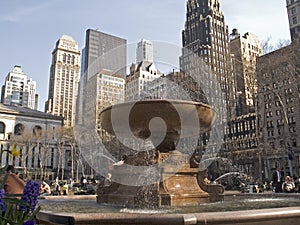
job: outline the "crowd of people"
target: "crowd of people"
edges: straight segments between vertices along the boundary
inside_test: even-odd
[[[284,173],[278,166],[275,171],[272,174],[272,178],[270,182],[265,182],[263,183],[258,181],[256,182],[252,185],[250,186],[254,189],[250,191],[254,193],[259,193],[267,191],[271,191],[277,193],[300,193],[300,178],[296,177],[297,176],[292,177],[288,175],[284,175]],[[246,192],[245,189],[245,183],[243,189],[242,187],[242,192]]]
[[[282,170],[277,167],[275,171],[272,174],[272,179],[270,183],[265,182],[265,183],[256,182],[255,185],[252,185],[253,190],[250,192],[257,193],[268,191],[272,191],[276,193],[300,193],[300,178],[294,177],[287,175],[285,176]],[[69,190],[76,186],[76,187],[86,191],[88,195],[89,194],[95,194],[95,188],[91,189],[92,191],[88,192],[89,186],[97,186],[96,180],[92,180],[82,177],[79,184],[75,184],[71,178],[69,182],[63,181],[59,182],[58,178],[48,183],[44,180],[41,181],[40,186],[40,196],[57,195],[67,195]],[[7,168],[7,178],[4,187],[6,194],[15,195],[21,195],[25,186],[25,181],[16,174],[13,166],[9,165]],[[109,172],[108,175],[104,180],[102,186],[109,186],[111,182],[111,175]],[[245,190],[244,188],[240,190]]]
[[[96,187],[96,180],[90,180],[82,177],[79,183],[74,183],[71,178],[69,181],[59,181],[58,178],[52,181],[41,180],[40,185],[40,196],[42,197],[52,195],[65,195],[69,194],[73,190],[77,189],[79,194],[95,194],[96,190],[95,185]],[[5,193],[9,195],[22,195],[25,185],[25,181],[19,176],[17,174],[13,166],[9,165],[6,170],[6,176],[6,180],[4,185]],[[5,174],[0,179],[1,180],[5,179]]]
[[[277,193],[283,193],[281,192],[287,193],[291,193],[300,192],[300,186],[299,179],[300,178],[288,176],[290,175],[284,176],[283,170],[282,172],[278,166],[274,172],[273,171],[272,177],[272,181],[273,191]]]

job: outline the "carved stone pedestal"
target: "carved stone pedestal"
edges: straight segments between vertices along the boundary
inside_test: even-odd
[[[125,185],[112,182],[110,186],[99,187],[97,194],[97,203],[106,203],[138,208],[157,208],[163,206],[174,206],[197,205],[203,203],[213,202],[223,200],[223,191],[222,186],[217,185],[205,185],[203,182],[204,173],[199,173],[198,168],[191,168],[189,156],[176,151],[172,151],[167,153],[157,153],[157,158],[156,162],[161,165],[159,174],[160,180],[157,181],[149,185],[141,186],[134,185],[134,179],[139,179],[140,175],[135,171],[125,171],[123,166],[119,166],[112,171],[112,179],[119,180],[118,178],[124,178],[132,179],[132,186]],[[144,157],[139,154],[139,157],[128,157],[125,162],[129,164],[139,161],[140,165]],[[152,179],[150,174],[148,179]],[[210,190],[210,186],[213,188]]]

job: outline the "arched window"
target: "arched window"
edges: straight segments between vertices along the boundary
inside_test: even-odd
[[[75,56],[72,56],[71,64],[74,65],[75,63]]]
[[[5,124],[2,122],[0,122],[0,134],[4,134],[5,132]]]
[[[70,64],[71,59],[71,55],[69,53],[67,56],[67,63]]]
[[[63,57],[63,61],[65,64],[66,60],[66,54],[64,52]]]
[[[17,135],[21,135],[23,132],[25,128],[24,125],[19,123],[20,124],[16,124],[14,130],[14,134]]]
[[[37,125],[35,127],[34,125],[33,132],[34,136],[39,137],[42,135],[42,130],[41,126]]]

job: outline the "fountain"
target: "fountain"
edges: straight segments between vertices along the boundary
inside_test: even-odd
[[[174,144],[180,142],[179,136],[185,138],[195,135],[195,133],[208,131],[212,125],[215,113],[209,105],[187,101],[170,101],[156,100],[154,101],[140,101],[135,104],[129,122],[132,132],[142,139],[150,139],[157,143],[155,131],[159,132],[153,124],[160,121],[151,121],[158,116],[163,116],[165,123],[165,135],[163,140],[149,156],[148,151],[142,151],[135,154],[126,156],[122,165],[111,171],[112,177],[120,183],[114,182],[98,190],[97,196],[62,197],[41,201],[42,207],[58,210],[58,212],[41,211],[37,216],[38,222],[42,224],[164,224],[172,225],[205,224],[249,224],[253,225],[294,224],[300,224],[300,211],[299,196],[295,194],[281,195],[271,194],[224,195],[222,185],[208,185],[204,183],[205,171],[200,171],[192,157],[180,148],[174,149]],[[175,106],[179,114],[197,112],[200,130],[193,129],[193,123],[184,123],[187,129],[183,129],[183,133],[179,132],[179,127],[183,125],[178,122],[176,112],[171,109]],[[126,134],[126,129],[113,129],[111,106],[102,112],[101,117],[103,126],[108,133],[115,135]],[[128,103],[117,105],[118,113],[113,116],[114,119],[122,119],[122,110]],[[132,168],[144,166],[152,168],[146,173],[149,177],[141,177],[146,175]],[[153,160],[148,161],[149,157]],[[169,115],[164,117],[165,113]]]
[[[163,206],[194,205],[198,205],[202,203],[214,202],[223,200],[223,194],[224,188],[220,185],[208,185],[203,182],[206,171],[199,172],[198,164],[193,165],[190,155],[180,149],[174,149],[178,146],[179,138],[185,138],[198,135],[209,130],[214,122],[215,112],[212,108],[205,104],[190,101],[168,100],[149,100],[136,102],[130,112],[129,123],[132,134],[144,140],[149,139],[156,144],[158,139],[164,138],[150,154],[154,156],[151,161],[148,159],[149,151],[141,151],[137,154],[129,156],[125,156],[124,164],[117,167],[111,173],[113,178],[120,181],[123,178],[128,179],[133,178],[130,182],[131,185],[124,185],[122,181],[118,183],[112,181],[111,185],[102,187],[98,189],[97,202],[128,206],[138,208],[144,207],[149,208],[155,208]],[[115,114],[112,113],[112,107],[108,107],[101,112],[101,123],[105,131],[112,135],[116,135],[116,131],[113,128],[112,114],[115,122],[121,123],[124,113],[130,103],[115,105]],[[145,166],[149,167],[153,166],[151,171],[146,174],[148,182],[151,179],[151,184],[141,185],[134,183],[141,180],[140,170],[136,170],[135,166],[141,167]],[[196,116],[200,126],[200,130],[192,123],[193,119],[184,124],[181,124],[182,119],[178,113],[179,112],[185,117],[192,117]],[[124,129],[125,125],[120,125],[118,131],[118,138],[128,138],[128,131]],[[158,123],[148,127],[155,118],[162,118],[165,124],[165,129],[161,129]]]

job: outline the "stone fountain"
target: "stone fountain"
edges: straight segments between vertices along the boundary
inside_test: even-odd
[[[203,182],[205,175],[205,171],[199,171],[198,165],[193,155],[189,154],[185,150],[178,148],[180,139],[196,136],[204,132],[209,131],[214,122],[217,113],[208,105],[197,102],[177,100],[147,100],[134,103],[125,103],[106,108],[101,112],[100,117],[102,128],[111,135],[120,138],[130,138],[128,130],[121,124],[124,116],[124,111],[128,110],[129,105],[132,104],[130,111],[129,122],[130,130],[134,136],[143,140],[150,140],[157,146],[151,150],[139,151],[135,154],[123,156],[124,160],[124,164],[116,167],[110,172],[113,179],[121,182],[112,182],[99,188],[97,192],[97,202],[136,207],[155,208],[163,206],[198,205],[202,203],[214,202],[223,200],[223,187],[219,185],[208,185]],[[151,123],[158,118],[162,119],[165,125],[163,127],[159,124]],[[141,174],[140,168],[151,168],[146,176]],[[141,179],[146,179],[145,185],[141,185]],[[118,123],[118,128],[114,128],[114,123]],[[122,179],[126,179],[127,184],[122,183]],[[129,186],[127,179],[131,179]]]
[[[193,224],[197,225],[204,224],[215,224],[288,225],[300,224],[300,217],[299,196],[295,194],[281,195],[277,196],[272,194],[235,194],[231,196],[227,193],[224,201],[212,204],[200,204],[210,202],[215,202],[223,199],[223,187],[218,185],[208,185],[204,183],[205,171],[199,171],[199,166],[193,155],[188,153],[180,143],[180,139],[208,131],[214,123],[215,111],[207,105],[188,101],[167,101],[158,100],[154,101],[145,101],[137,102],[131,110],[129,122],[131,131],[142,140],[151,137],[156,146],[154,150],[146,151],[140,151],[135,154],[127,154],[123,164],[110,171],[113,179],[110,185],[99,188],[97,196],[90,196],[88,201],[84,196],[50,196],[45,202],[41,202],[43,211],[39,212],[37,216],[38,223],[43,224],[111,224],[154,224],[182,225]],[[122,114],[128,103],[116,105],[116,114],[112,113],[113,109],[109,107],[104,110],[101,115],[102,126],[109,134],[128,137],[128,131],[122,126],[116,129],[113,124],[112,120],[122,120]],[[165,129],[159,129],[150,122],[157,117],[162,118],[166,124]],[[200,125],[189,123],[182,115],[193,118],[192,114],[197,115],[197,120]],[[153,168],[147,175],[146,180],[143,172],[132,168],[143,168],[142,166]],[[158,145],[156,138],[163,134],[164,139]],[[142,208],[160,208],[152,210],[146,209],[144,213],[138,211]],[[256,209],[252,209],[253,204],[252,197],[257,203]],[[187,209],[181,212],[175,213],[179,208]],[[140,179],[145,179],[145,186],[141,184]],[[53,212],[44,210],[48,205]],[[137,207],[137,211],[131,211],[130,207]],[[279,206],[271,206],[278,201]],[[95,197],[98,203],[110,203],[108,204],[96,204]],[[211,207],[216,209],[204,211]],[[74,207],[74,211],[67,211]],[[263,206],[266,201],[269,205]],[[283,207],[280,202],[286,203]],[[249,198],[249,201],[243,202]],[[54,197],[58,197],[57,201]]]

